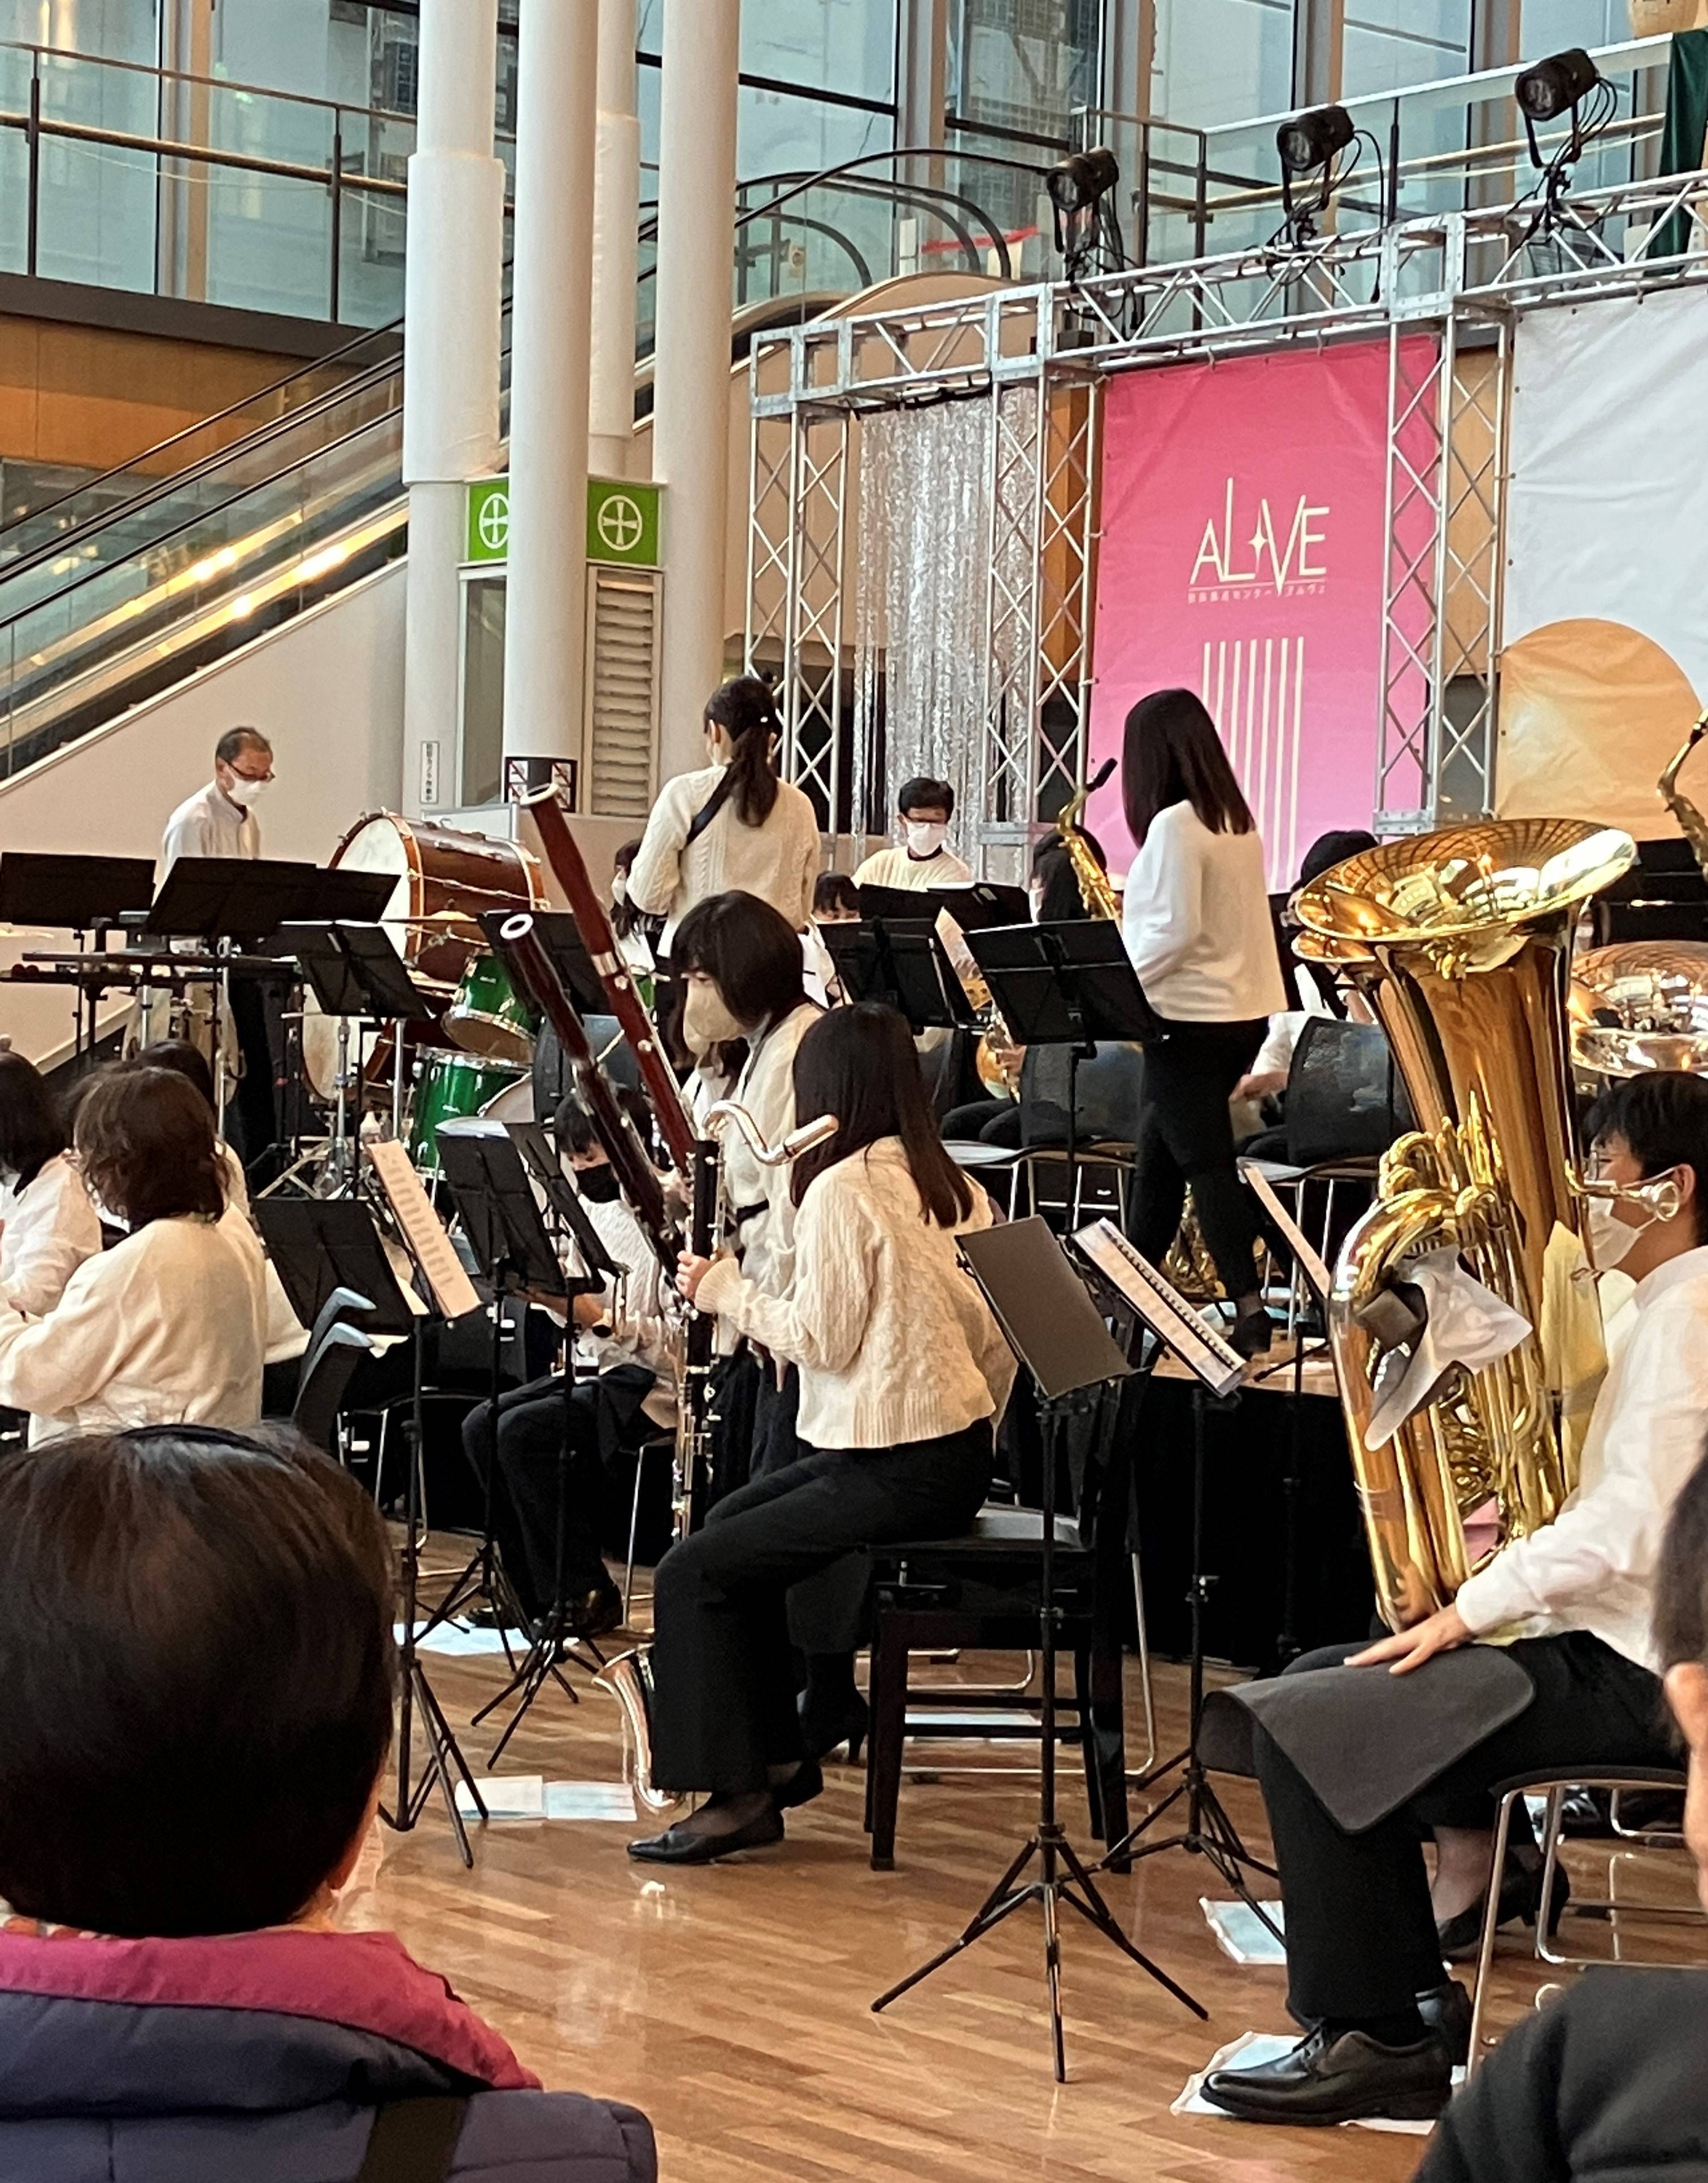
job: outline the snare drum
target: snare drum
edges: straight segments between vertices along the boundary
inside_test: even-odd
[[[493,955],[477,956],[465,969],[442,1023],[443,1033],[459,1047],[472,1053],[526,1064],[531,1058],[534,1042],[531,1021],[526,1005],[516,995],[504,965]]]
[[[410,1157],[421,1174],[435,1177],[440,1171],[437,1131],[444,1120],[476,1117],[487,1104],[527,1074],[525,1064],[476,1057],[457,1051],[437,1050],[425,1054],[423,1071],[414,1099],[409,1139]]]

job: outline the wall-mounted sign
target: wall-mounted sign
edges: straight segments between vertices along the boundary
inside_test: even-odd
[[[661,488],[655,484],[588,478],[586,556],[590,562],[649,569],[659,566]],[[467,487],[465,559],[468,564],[503,564],[508,558],[509,535],[509,481],[507,475],[472,480]]]

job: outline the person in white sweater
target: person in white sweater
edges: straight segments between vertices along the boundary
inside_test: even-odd
[[[66,1137],[59,1108],[41,1074],[21,1054],[0,1051],[0,1297],[19,1312],[36,1317],[53,1308],[77,1267],[102,1249],[100,1224],[74,1164],[66,1156]]]
[[[709,896],[741,889],[769,903],[798,934],[809,925],[821,845],[816,814],[804,792],[777,777],[775,753],[782,729],[771,692],[757,677],[743,676],[724,683],[707,703],[704,725],[709,762],[704,769],[677,775],[665,783],[651,813],[626,880],[626,899],[641,913],[665,918],[659,952],[670,957],[676,926],[687,911]]]
[[[793,1071],[799,1044],[824,1012],[805,996],[801,945],[782,916],[758,897],[736,891],[701,903],[684,918],[675,942],[674,964],[684,993],[684,1033],[693,1051],[740,1039],[748,1054],[725,1096],[748,1110],[766,1144],[776,1144],[797,1126]],[[787,1167],[762,1165],[738,1130],[719,1125],[723,1194],[743,1276],[765,1296],[784,1296],[793,1282],[796,1214]],[[798,1376],[793,1364],[760,1358],[748,1475],[760,1475],[794,1460]]]
[[[121,1068],[92,1081],[77,1109],[76,1161],[94,1209],[107,1224],[128,1230],[122,1242],[82,1262],[47,1315],[34,1319],[9,1305],[0,1309],[0,1403],[32,1414],[32,1441],[68,1431],[108,1430],[148,1424],[192,1423],[248,1427],[259,1418],[266,1328],[262,1251],[247,1223],[225,1221],[224,1186],[209,1108],[184,1077],[163,1070]]]
[[[802,1042],[794,1068],[798,1117],[837,1116],[837,1134],[793,1168],[798,1208],[794,1281],[786,1297],[762,1294],[729,1258],[683,1258],[679,1286],[686,1296],[800,1367],[799,1459],[718,1502],[703,1530],[668,1551],[657,1570],[654,1659],[654,1772],[663,1788],[710,1795],[692,1816],[659,1836],[631,1842],[631,1855],[648,1862],[700,1864],[782,1839],[782,1812],[819,1793],[823,1776],[798,1714],[786,1615],[787,1591],[863,1545],[959,1535],[973,1519],[990,1485],[995,1429],[1013,1380],[1015,1364],[978,1290],[957,1260],[956,1237],[993,1221],[990,1203],[949,1160],[935,1128],[906,1023],[889,1009],[868,1003],[826,1014]]]
[[[973,876],[970,867],[946,844],[954,806],[954,789],[949,781],[921,776],[905,781],[898,794],[899,844],[872,854],[856,869],[854,877],[856,886],[878,886],[907,892],[969,886]]]
[[[1154,1264],[1165,1257],[1179,1226],[1188,1185],[1222,1286],[1237,1309],[1232,1343],[1248,1357],[1268,1349],[1271,1329],[1258,1286],[1255,1256],[1256,1217],[1237,1169],[1228,1097],[1257,1058],[1271,1016],[1284,1009],[1285,996],[1268,899],[1263,844],[1209,713],[1192,692],[1177,688],[1150,693],[1128,713],[1121,764],[1125,817],[1138,850],[1124,892],[1123,935],[1141,985],[1166,1035],[1147,1047],[1128,1233],[1137,1247]]]

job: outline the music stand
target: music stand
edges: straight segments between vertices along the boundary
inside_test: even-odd
[[[332,1142],[319,1186],[342,1187],[353,1180],[348,1119],[350,1019],[376,1022],[434,1021],[440,1005],[413,978],[387,928],[378,923],[316,919],[281,923],[275,936],[275,944],[294,959],[326,1017],[337,1020],[337,1056]],[[399,1034],[393,1038],[392,1134],[401,1132],[405,1044]]]
[[[496,1322],[506,1297],[562,1301],[565,1314],[565,1369],[562,1375],[563,1436],[559,1448],[553,1602],[542,1624],[532,1630],[529,1652],[507,1686],[471,1717],[476,1726],[519,1692],[520,1701],[487,1762],[493,1768],[549,1677],[577,1704],[580,1700],[559,1665],[577,1642],[584,1643],[600,1669],[606,1664],[596,1645],[567,1628],[569,1605],[565,1591],[569,1452],[575,1384],[573,1298],[604,1291],[602,1279],[566,1275],[547,1232],[521,1153],[504,1127],[476,1119],[442,1125],[439,1137],[442,1171],[471,1246],[493,1286]],[[498,1418],[495,1338],[494,1379],[487,1472],[487,1547],[491,1541],[491,1508],[496,1469]],[[485,1548],[457,1582],[465,1588],[485,1558]]]
[[[550,1135],[544,1124],[533,1121],[503,1124],[561,1228],[569,1235],[587,1273],[603,1273],[613,1280],[623,1279],[629,1270],[611,1257],[587,1212],[584,1202],[564,1174]]]
[[[418,1314],[412,1311],[386,1253],[370,1208],[359,1199],[322,1200],[264,1195],[253,1201],[253,1212],[292,1310],[304,1327],[313,1327],[330,1296],[341,1285],[371,1300],[372,1310],[361,1314],[366,1330],[380,1335],[408,1336],[414,1332]]]
[[[1022,925],[1031,923],[1031,902],[1026,888],[986,881],[976,881],[964,887],[930,889],[926,896],[936,912],[945,913],[964,930]]]
[[[1043,1667],[1038,1819],[1035,1829],[958,1937],[871,2004],[878,2013],[1032,1901],[1042,1906],[1055,2081],[1066,2081],[1060,1982],[1059,1908],[1065,1902],[1202,2019],[1207,2014],[1200,2004],[1133,1943],[1110,1911],[1057,1818],[1055,1665],[1061,1614],[1055,1594],[1055,1489],[1060,1436],[1070,1417],[1096,1411],[1107,1386],[1133,1376],[1133,1368],[1115,1342],[1085,1286],[1043,1219],[1037,1216],[959,1238],[960,1258],[988,1302],[1010,1347],[1034,1380],[1043,1433],[1039,1643]],[[1035,1858],[1039,1876],[1021,1884]]]
[[[570,992],[578,1013],[598,1014],[609,1012],[607,996],[573,917],[569,912],[537,909],[531,912],[534,932]],[[514,906],[480,913],[477,921],[492,951],[503,962],[519,993],[527,995],[526,979],[511,965],[509,951],[502,940],[502,927],[517,913]]]
[[[1181,1780],[1094,1868],[1127,1870],[1132,1863],[1177,1848],[1203,1858],[1279,1938],[1274,1921],[1245,1883],[1243,1867],[1274,1878],[1274,1869],[1249,1852],[1211,1785],[1199,1752],[1204,1695],[1203,1614],[1212,1580],[1203,1569],[1204,1511],[1207,1478],[1205,1418],[1210,1408],[1232,1408],[1244,1376],[1245,1362],[1209,1321],[1198,1314],[1106,1218],[1077,1232],[1071,1240],[1101,1285],[1151,1331],[1160,1351],[1167,1348],[1188,1368],[1193,1378],[1192,1574],[1189,1586],[1190,1686],[1188,1741],[1185,1749],[1141,1775],[1133,1786],[1143,1791],[1179,1768]],[[1187,1801],[1185,1827],[1161,1840],[1140,1840],[1183,1796]]]
[[[85,936],[92,935],[98,947],[107,930],[121,925],[126,915],[147,909],[154,892],[153,859],[7,851],[0,858],[0,924],[71,930],[79,934],[79,953],[84,952]],[[77,988],[74,1050],[77,1056],[93,1052],[98,1035],[99,988]]]
[[[919,915],[920,896],[912,896],[912,914],[904,921],[879,918],[857,925],[833,923],[819,927],[819,935],[831,955],[842,990],[851,1002],[881,1001],[902,1013],[915,1033],[928,1029],[973,1029],[977,1016],[944,950],[932,919]]]

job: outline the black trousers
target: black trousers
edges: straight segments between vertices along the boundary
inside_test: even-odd
[[[993,1459],[992,1427],[983,1421],[957,1435],[884,1450],[803,1450],[799,1460],[736,1491],[714,1508],[704,1529],[667,1552],[656,1571],[653,1722],[655,1777],[661,1787],[679,1791],[748,1791],[765,1786],[770,1769],[804,1756],[786,1607],[787,1589],[861,1546],[954,1536],[970,1525],[989,1488]]]
[[[654,1430],[641,1406],[654,1376],[642,1369],[620,1369],[575,1385],[566,1403],[562,1378],[552,1376],[508,1391],[498,1401],[493,1517],[494,1532],[503,1567],[523,1610],[533,1621],[546,1616],[556,1603],[560,1453],[568,1447],[563,1470],[563,1582],[565,1598],[578,1597],[608,1583],[601,1540],[628,1520],[621,1469],[612,1459],[637,1447]],[[489,1400],[470,1410],[463,1425],[465,1450],[483,1486],[492,1444],[492,1406]]]
[[[1169,1037],[1145,1048],[1133,1188],[1130,1203],[1129,1236],[1138,1249],[1154,1264],[1166,1256],[1179,1226],[1188,1184],[1205,1239],[1229,1298],[1249,1295],[1255,1287],[1256,1217],[1249,1193],[1238,1175],[1228,1101],[1234,1086],[1249,1069],[1266,1033],[1266,1019],[1227,1024],[1166,1021]]]
[[[1487,1738],[1389,1817],[1362,1833],[1349,1836],[1338,1825],[1300,1775],[1261,1730],[1254,1739],[1285,1903],[1290,2002],[1301,2019],[1360,2019],[1396,2014],[1444,1977],[1421,1845],[1433,1826],[1492,1827],[1496,1815],[1491,1789],[1501,1780],[1553,1769],[1677,1764],[1658,1678],[1585,1632],[1518,1641],[1509,1649],[1533,1679],[1536,1696],[1527,1711]],[[1339,1663],[1355,1646],[1311,1656],[1288,1672]],[[1371,1751],[1369,1764],[1379,1768],[1383,1753]]]

